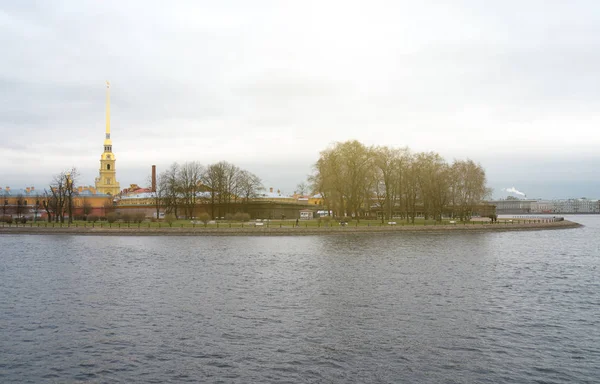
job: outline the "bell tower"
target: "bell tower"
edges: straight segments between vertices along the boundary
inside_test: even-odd
[[[101,156],[100,163],[99,177],[95,178],[95,186],[98,193],[101,193],[113,195],[117,195],[120,191],[120,186],[116,179],[116,169],[115,167],[116,159],[112,151],[112,141],[110,135],[110,85],[107,80],[106,85],[106,130],[104,144],[104,150]]]

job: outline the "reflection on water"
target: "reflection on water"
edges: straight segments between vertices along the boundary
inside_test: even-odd
[[[118,381],[327,382],[536,382],[586,382],[600,377],[599,287],[600,217],[576,217],[586,228],[535,232],[424,234],[356,234],[308,237],[132,237],[0,236],[0,382],[77,381],[107,382]]]

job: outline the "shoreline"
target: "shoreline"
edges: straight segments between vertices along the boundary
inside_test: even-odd
[[[447,225],[389,226],[377,226],[367,227],[361,226],[305,228],[299,227],[273,227],[211,228],[201,227],[191,228],[187,227],[181,228],[154,228],[134,227],[128,228],[72,227],[56,227],[52,228],[44,227],[0,227],[0,235],[20,234],[39,235],[67,235],[110,236],[301,236],[324,235],[336,235],[354,233],[402,233],[441,232],[524,231],[566,229],[583,227],[579,223],[563,220],[563,221],[543,223],[481,224],[472,225],[452,224]]]

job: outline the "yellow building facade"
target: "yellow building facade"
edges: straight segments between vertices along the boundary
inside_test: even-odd
[[[104,144],[104,150],[101,156],[100,163],[99,176],[95,180],[95,188],[97,192],[102,194],[117,195],[120,191],[120,185],[116,177],[116,158],[112,150],[112,141],[110,135],[110,85],[107,81],[106,100],[106,130]]]

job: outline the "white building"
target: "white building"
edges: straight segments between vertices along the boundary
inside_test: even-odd
[[[565,214],[570,213],[600,213],[600,200],[596,200],[584,198],[572,199],[548,200],[539,200],[532,204],[531,209],[531,213],[561,213]]]
[[[571,214],[582,213],[587,214],[596,213],[600,214],[600,200],[589,199],[585,198],[577,199],[540,200],[520,199],[510,199],[489,201],[489,203],[495,205],[497,214],[526,214],[530,213],[535,214],[552,214],[556,213],[565,214]]]

